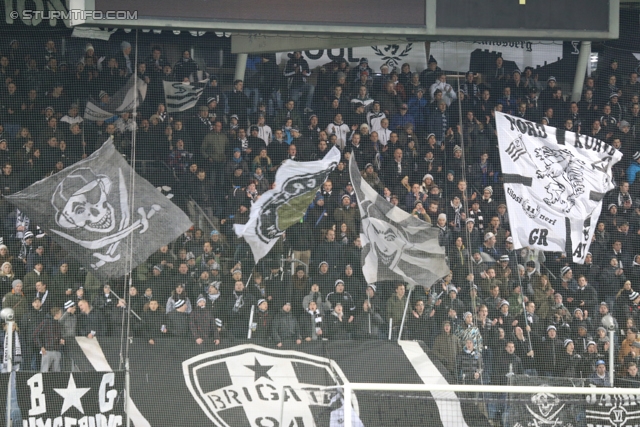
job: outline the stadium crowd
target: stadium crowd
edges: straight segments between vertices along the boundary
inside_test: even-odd
[[[39,51],[25,51],[15,39],[0,59],[4,86],[0,92],[0,191],[7,196],[88,156],[110,137],[126,158],[135,145],[137,160],[164,162],[175,174],[182,206],[196,225],[133,272],[133,285],[124,296],[124,279],[103,284],[74,261],[21,212],[1,200],[0,291],[3,306],[16,310],[19,359],[23,369],[59,370],[65,340],[78,336],[96,337],[120,334],[124,312],[133,311],[133,332],[151,344],[165,336],[187,337],[199,344],[246,338],[249,328],[255,341],[289,348],[316,340],[397,338],[409,294],[403,283],[365,283],[361,266],[360,216],[346,161],[355,154],[363,179],[392,203],[439,229],[440,244],[446,248],[451,273],[428,290],[418,286],[412,291],[402,338],[421,340],[453,376],[466,383],[506,384],[510,373],[587,378],[602,386],[610,385],[605,364],[609,347],[615,345],[620,385],[639,386],[640,322],[640,185],[636,133],[640,128],[638,72],[621,73],[615,60],[586,81],[580,102],[567,102],[554,76],[542,83],[533,68],[505,70],[502,58],[482,73],[468,72],[458,84],[449,81],[432,56],[420,74],[405,63],[397,70],[385,65],[375,72],[363,57],[356,66],[337,60],[312,71],[300,51],[291,54],[282,70],[270,53],[250,59],[246,80],[235,80],[229,91],[211,74],[196,108],[169,115],[164,105],[163,80],[196,84],[200,70],[187,49],[176,63],[169,62],[157,45],[137,64],[130,44],[124,41],[115,52],[98,52],[88,43],[81,59],[65,62],[52,39]],[[495,110],[588,135],[621,150],[624,158],[613,170],[617,189],[607,194],[585,265],[573,265],[571,254],[513,247],[510,229],[518,220],[508,214],[503,193],[495,127]],[[231,226],[247,222],[252,204],[272,186],[276,171],[284,160],[304,161],[322,159],[334,145],[342,151],[342,160],[316,195],[303,220],[291,227],[266,258],[254,268],[248,245],[236,237]],[[126,112],[104,121],[85,121],[81,114],[88,99],[104,106],[135,72],[149,87],[135,118]],[[610,342],[602,319],[610,313],[616,325],[616,341]]]

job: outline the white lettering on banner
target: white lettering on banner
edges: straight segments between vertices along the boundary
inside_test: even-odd
[[[595,426],[601,424],[591,424],[588,420],[596,420],[608,419],[609,423],[602,424],[607,426],[620,427],[638,426],[640,424],[633,424],[640,422],[640,410],[639,412],[640,397],[636,395],[598,395],[592,394],[586,396],[585,400],[588,405],[585,412],[588,425]]]
[[[45,397],[43,393],[43,379],[42,374],[36,374],[27,381],[28,386],[30,387],[31,407],[27,413],[31,416],[39,415],[45,413],[46,413],[46,404]]]
[[[116,390],[112,389],[107,392],[106,387],[107,385],[113,387],[115,382],[115,373],[108,373],[103,376],[99,390],[99,403],[100,411],[104,413],[112,410],[114,405],[114,401],[118,394]]]
[[[108,418],[102,414],[97,414],[94,416],[85,416],[79,419],[68,417],[57,417],[53,419],[49,418],[39,418],[31,417],[27,420],[23,420],[23,427],[69,427],[73,426],[82,427],[123,427],[123,419],[122,415],[110,414]]]
[[[325,387],[325,382],[340,384],[344,382],[345,377],[339,368],[332,369],[330,360],[293,351],[280,351],[276,353],[268,349],[252,345],[245,345],[203,354],[184,361],[182,365],[187,387],[196,401],[215,426],[233,425],[225,417],[231,413],[230,409],[242,408],[252,427],[290,427],[315,425],[312,407],[329,409],[336,398],[337,392],[334,387]],[[212,384],[209,379],[212,372],[216,372],[220,382]],[[357,398],[354,402],[354,411],[358,413]],[[285,417],[280,424],[281,410]],[[313,382],[322,378],[321,384]]]
[[[87,399],[86,394],[91,388],[80,388],[76,386],[73,374],[69,374],[69,381],[66,389],[53,388],[48,391],[54,392],[65,398],[62,408],[50,408],[50,411],[59,410],[61,415],[57,417],[35,417],[47,413],[47,408],[43,374],[39,373],[33,375],[27,381],[30,391],[30,398],[31,406],[28,411],[29,418],[23,420],[23,427],[65,427],[69,426],[88,427],[118,427],[123,425],[121,415],[105,413],[113,410],[118,396],[115,372],[103,373],[99,389],[98,398],[100,413],[93,415],[87,415],[80,418],[65,417],[64,413],[72,407],[83,412],[81,399]]]

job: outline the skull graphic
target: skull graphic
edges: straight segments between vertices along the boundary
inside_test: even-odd
[[[89,168],[81,168],[69,175],[57,186],[52,199],[52,204],[56,211],[56,223],[60,226],[67,229],[77,229],[81,228],[87,231],[101,233],[108,233],[114,230],[116,222],[113,206],[107,201],[112,185],[110,178],[105,175],[95,175]]]

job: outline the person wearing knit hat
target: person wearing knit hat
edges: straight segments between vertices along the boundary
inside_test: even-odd
[[[297,346],[302,343],[302,338],[299,323],[292,313],[292,307],[290,302],[286,301],[282,306],[279,314],[273,323],[271,334],[272,340],[277,343],[276,346],[280,348],[286,343],[290,343],[295,342]]]
[[[207,300],[205,296],[199,295],[196,301],[197,305],[196,309],[189,314],[189,324],[192,337],[199,346],[209,339],[213,338],[214,344],[217,345],[220,343],[220,337],[219,332],[216,326],[214,326],[214,317],[211,310],[207,309]]]
[[[326,300],[329,304],[332,309],[337,303],[341,303],[345,312],[351,315],[355,314],[356,306],[354,300],[350,293],[345,291],[345,285],[343,279],[337,279],[334,286],[335,290],[327,295]]]
[[[166,319],[167,323],[167,332],[172,336],[185,338],[191,335],[189,324],[190,324],[189,313],[187,313],[188,305],[187,300],[176,297],[176,299],[173,303],[173,310],[167,313]]]
[[[636,182],[636,178],[640,172],[640,151],[636,151],[633,155],[633,159],[634,161],[630,163],[626,170],[626,178],[630,186]]]

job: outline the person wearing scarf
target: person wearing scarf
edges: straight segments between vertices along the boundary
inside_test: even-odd
[[[17,323],[13,322],[12,363],[12,371],[19,371],[22,360],[22,348],[20,338],[17,329]],[[9,357],[9,342],[10,336],[7,332],[7,324],[5,323],[1,332],[0,330],[0,342],[3,343],[2,359],[2,363],[0,371],[2,373],[7,373]]]
[[[482,383],[483,360],[481,354],[474,349],[474,341],[470,338],[466,339],[464,348],[458,355],[457,367],[460,374],[460,379],[462,384],[473,384],[478,385]]]
[[[321,310],[319,309],[316,301],[310,300],[307,307],[305,316],[307,320],[303,322],[301,327],[303,339],[308,342],[317,340],[322,338],[323,332],[323,319]]]
[[[461,224],[462,220],[466,219],[463,206],[458,196],[454,196],[450,203],[446,217],[450,220],[449,223],[454,232],[459,232],[461,228]]]

